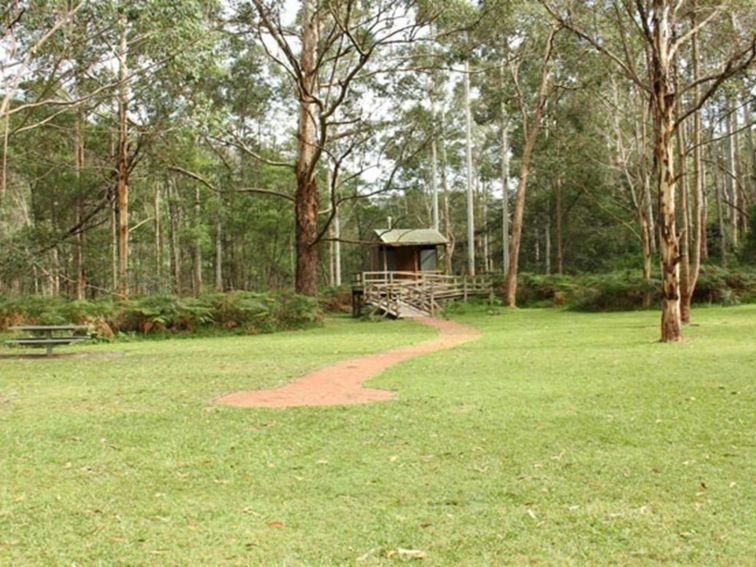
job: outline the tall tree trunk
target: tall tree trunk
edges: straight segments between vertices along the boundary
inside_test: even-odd
[[[732,124],[733,168],[733,179],[737,206],[738,229],[741,244],[745,239],[746,233],[748,229],[748,220],[746,212],[749,206],[748,196],[745,190],[746,184],[743,173],[744,168],[742,158],[739,119],[739,115],[737,99],[733,99],[733,105],[734,109],[731,115]]]
[[[223,235],[222,224],[220,214],[216,226],[215,261],[215,286],[217,292],[224,292],[223,277]]]
[[[509,159],[510,149],[508,130],[508,122],[505,103],[502,99],[501,106],[500,128],[501,132],[501,174],[502,196],[502,268],[506,276],[509,264],[509,250],[510,242],[509,233],[510,229],[509,208],[509,189],[510,167]],[[501,64],[502,83],[503,88],[503,69],[504,63],[503,60]]]
[[[119,79],[118,112],[118,122],[117,171],[118,227],[118,287],[117,294],[121,300],[128,299],[129,293],[128,261],[129,257],[129,232],[128,228],[129,218],[129,178],[128,155],[128,88],[126,80],[128,71],[127,63],[127,17],[125,13],[119,16],[120,34],[120,46],[117,54]]]
[[[652,232],[647,214],[643,207],[639,207],[638,211],[643,262],[642,274],[645,282],[650,283],[652,272],[652,249],[651,251]],[[643,306],[648,308],[651,304],[652,296],[650,291],[645,291],[643,299]]]
[[[53,297],[58,297],[60,294],[60,260],[57,246],[52,248],[51,253],[51,260],[48,274],[49,286],[49,294]]]
[[[338,287],[342,285],[341,247],[340,237],[341,239],[341,222],[338,210],[333,220],[334,230],[334,257],[335,279],[335,285]]]
[[[199,235],[195,235],[193,246],[193,271],[192,286],[194,295],[197,296],[201,294],[203,285],[202,272],[202,258],[201,239]],[[201,220],[201,208],[200,191],[198,186],[195,187],[194,216],[195,229],[199,227]]]
[[[75,128],[75,174],[77,182],[77,198],[75,218],[75,223],[79,228],[76,237],[75,252],[76,278],[76,291],[75,296],[77,300],[84,300],[86,292],[86,274],[84,266],[84,257],[85,239],[83,227],[79,226],[83,218],[84,199],[81,181],[81,175],[84,164],[84,130],[85,122],[83,110],[79,109],[77,113]]]
[[[746,189],[752,204],[756,201],[756,154],[754,150],[753,131],[753,127],[747,127],[745,131],[746,141],[747,161],[746,159],[747,168],[744,176],[746,180]],[[751,125],[751,108],[752,100],[749,92],[746,91],[741,94],[743,101],[743,112],[744,124]]]
[[[562,180],[561,175],[558,175],[556,182],[555,209],[556,223],[557,268],[557,272],[560,276],[564,274],[564,248],[563,225],[562,200]]]
[[[432,213],[432,228],[438,231],[440,226],[439,209],[438,180],[437,171],[437,145],[435,131],[432,135],[431,144],[431,191]]]
[[[731,242],[732,249],[736,251],[739,244],[739,222],[740,218],[739,207],[740,204],[739,199],[738,180],[736,164],[737,158],[736,135],[737,125],[735,122],[735,110],[731,96],[726,96],[726,139],[726,166],[725,183],[728,205],[730,226]]]
[[[313,96],[317,93],[318,86],[316,67],[318,28],[316,12],[317,6],[315,0],[304,0],[303,11],[303,28],[300,61],[300,70],[302,74],[302,83],[299,87],[300,91],[297,159],[295,166],[297,185],[295,209],[296,266],[295,289],[298,293],[315,297],[318,292],[317,268],[318,264],[318,251],[316,243],[318,232],[318,196],[315,170],[318,151],[318,140],[316,122],[318,108]]]
[[[111,204],[110,211],[110,254],[111,288],[113,293],[117,294],[119,284],[118,273],[118,220],[117,201],[115,201]]]
[[[676,181],[674,166],[673,145],[674,122],[673,115],[675,97],[672,80],[672,68],[669,54],[672,41],[669,14],[671,8],[665,0],[654,0],[651,21],[653,40],[652,61],[651,66],[653,90],[651,96],[651,105],[654,124],[654,174],[659,200],[659,224],[662,284],[661,342],[681,341],[679,267],[680,250],[676,224],[675,195]]]
[[[656,225],[653,208],[653,201],[651,193],[651,167],[649,166],[647,157],[648,153],[644,149],[649,147],[649,139],[647,129],[647,115],[646,110],[647,104],[644,103],[641,119],[640,140],[639,147],[644,148],[641,163],[641,171],[643,199],[646,209],[644,215],[648,226],[647,233],[650,247],[651,255],[657,254],[657,234]],[[636,88],[636,93],[640,94]]]
[[[482,236],[482,250],[484,261],[484,269],[486,273],[490,273],[492,270],[491,266],[490,247],[488,224],[488,188],[485,182],[481,179],[480,186],[480,192],[479,196],[481,213],[481,227],[483,231]]]
[[[155,182],[153,194],[153,204],[154,218],[153,222],[154,236],[154,247],[155,265],[158,291],[162,291],[163,285],[162,276],[163,278],[163,240],[161,220],[161,184]]]
[[[553,48],[553,42],[556,30],[552,30],[547,39],[543,57],[537,101],[533,119],[530,129],[523,123],[523,128],[525,140],[519,174],[510,246],[509,261],[505,286],[505,297],[507,304],[511,307],[516,306],[516,298],[518,267],[526,193],[530,162],[537,137],[541,127],[541,121],[547,100],[550,74],[549,64]]]
[[[445,133],[444,124],[444,113],[442,110],[440,119],[441,125],[441,136],[440,140],[441,146],[441,176],[443,193],[444,209],[444,235],[447,239],[447,243],[444,247],[444,265],[445,273],[449,274],[453,271],[452,260],[454,241],[451,231],[450,202],[447,168],[447,154],[445,141],[444,137]]]
[[[472,146],[472,123],[470,93],[470,69],[469,60],[466,60],[464,74],[465,113],[466,137],[466,173],[467,177],[466,184],[467,208],[467,273],[471,276],[475,276],[475,230],[474,207],[473,169]]]
[[[330,199],[331,207],[335,207],[335,211],[333,211],[333,217],[329,228],[331,236],[329,265],[330,275],[330,285],[338,287],[342,285],[341,254],[341,228],[340,217],[337,204],[335,206],[336,198],[334,194],[336,190],[336,181],[332,177],[333,173],[329,170],[327,174],[327,183],[330,193]]]
[[[681,318],[683,323],[690,323],[692,297],[695,291],[700,270],[703,248],[706,235],[706,226],[705,203],[703,188],[701,111],[697,110],[693,116],[693,165],[692,180],[694,205],[693,220],[691,224],[690,253],[691,262],[688,275],[687,290],[683,290],[681,301]],[[691,39],[692,79],[696,83],[699,78],[698,43],[697,34],[694,33]],[[697,105],[700,95],[700,88],[695,86],[693,104]],[[691,13],[691,25],[694,29],[696,25],[696,18],[695,9]]]
[[[679,124],[676,133],[677,151],[679,168],[678,181],[680,208],[680,216],[683,224],[682,233],[679,239],[681,253],[680,254],[680,316],[682,324],[690,321],[689,307],[691,302],[689,297],[690,291],[691,271],[690,258],[691,226],[689,213],[686,156],[686,139],[683,124]],[[678,113],[680,101],[678,100],[677,109]]]
[[[168,185],[168,191],[170,215],[170,247],[173,288],[175,294],[182,294],[181,269],[181,251],[179,239],[179,228],[181,224],[181,209],[178,200],[177,192],[175,189],[175,181],[171,180]]]
[[[724,179],[721,184],[713,175],[716,188],[715,196],[718,220],[718,224],[720,240],[720,263],[723,268],[727,268],[727,256],[728,242],[725,213],[725,205],[723,201],[723,187]]]
[[[510,149],[508,126],[509,127],[505,98],[502,96],[500,107],[500,124],[501,146],[500,151],[501,167],[502,203],[502,269],[505,276],[507,272],[509,264],[509,250],[510,242],[509,233],[510,229],[509,208],[509,189],[510,167],[509,159]],[[505,66],[506,62],[503,58],[500,63],[500,88],[502,93],[504,92],[505,80]]]
[[[551,262],[551,221],[550,214],[547,214],[546,222],[544,230],[545,246],[544,252],[545,264],[545,273],[550,276],[552,271]]]

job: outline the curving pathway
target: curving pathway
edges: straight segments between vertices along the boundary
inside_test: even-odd
[[[416,345],[398,348],[341,362],[312,372],[280,388],[269,390],[243,391],[230,394],[217,399],[218,403],[239,407],[278,407],[323,406],[361,404],[389,400],[395,398],[395,392],[384,390],[363,388],[362,384],[365,380],[398,363],[423,354],[446,349],[475,340],[480,336],[480,332],[474,328],[451,321],[422,317],[414,320],[439,330],[440,334],[433,339]]]

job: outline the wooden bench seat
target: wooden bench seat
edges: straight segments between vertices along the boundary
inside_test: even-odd
[[[26,345],[30,346],[51,344],[52,345],[67,345],[76,342],[89,340],[90,337],[78,336],[76,337],[57,337],[53,338],[39,337],[29,337],[14,339],[10,339],[3,341],[7,344]]]

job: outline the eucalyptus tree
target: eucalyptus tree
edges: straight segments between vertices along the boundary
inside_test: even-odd
[[[296,261],[295,291],[309,295],[317,295],[318,243],[326,233],[318,225],[319,201],[317,171],[330,140],[359,135],[370,109],[349,105],[355,86],[389,66],[396,70],[398,61],[388,62],[379,55],[390,56],[399,46],[411,43],[434,16],[414,2],[391,0],[378,4],[347,0],[324,2],[317,0],[302,0],[296,31],[287,25],[282,3],[262,0],[253,0],[254,11],[253,28],[261,45],[265,46],[272,61],[284,69],[289,79],[298,108],[297,147],[293,163],[279,164],[290,169],[296,180],[295,211]]]
[[[0,172],[0,202],[5,191],[7,172],[7,155],[10,132],[10,116],[31,108],[49,104],[74,104],[76,101],[60,101],[55,90],[49,91],[35,100],[26,98],[22,90],[22,83],[32,74],[42,51],[51,40],[60,34],[71,21],[79,10],[86,4],[85,0],[74,2],[60,0],[55,2],[28,5],[18,0],[13,0],[5,4],[0,14],[0,88],[2,95],[0,102],[0,120],[2,124],[2,136]],[[61,78],[58,70],[50,82],[54,83]]]
[[[516,303],[517,280],[525,203],[531,158],[542,124],[542,120],[548,99],[554,91],[550,83],[556,34],[560,31],[558,27],[550,27],[544,31],[540,44],[542,52],[537,75],[537,87],[534,96],[533,106],[529,107],[528,102],[531,97],[526,96],[520,77],[520,70],[525,50],[520,54],[520,58],[511,62],[511,79],[516,88],[518,104],[521,113],[523,144],[512,223],[512,231],[504,292],[507,305],[514,307]]]
[[[129,298],[129,188],[131,175],[141,158],[144,149],[158,139],[163,131],[171,127],[176,112],[187,106],[192,96],[188,89],[198,78],[208,61],[207,52],[211,36],[208,32],[213,5],[199,0],[181,3],[146,1],[116,2],[102,9],[114,24],[113,40],[117,81],[116,105],[117,113],[115,165],[117,226],[117,268],[115,274],[114,288],[120,298]],[[181,78],[177,89],[176,78]]]
[[[681,324],[679,267],[680,259],[680,241],[677,229],[675,196],[678,182],[673,146],[675,131],[711,97],[725,81],[750,66],[756,56],[755,15],[750,4],[734,0],[719,2],[673,0],[640,0],[634,3],[620,0],[613,0],[604,11],[568,0],[559,3],[540,0],[557,22],[571,30],[620,68],[623,74],[646,94],[650,106],[653,128],[654,184],[659,202],[659,226],[662,278],[661,342],[678,341],[682,338]],[[695,80],[679,82],[675,70],[681,63],[686,45],[705,29],[731,17],[737,11],[745,25],[741,28],[732,30],[726,43],[728,48],[711,67],[710,72]],[[675,110],[679,99],[698,87],[702,89],[699,97],[676,115]],[[632,49],[638,43],[647,56],[639,65]],[[690,13],[699,14],[691,25]]]

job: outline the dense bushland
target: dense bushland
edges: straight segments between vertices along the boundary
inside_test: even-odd
[[[656,276],[646,282],[638,273],[627,271],[604,274],[596,274],[572,276],[558,275],[520,274],[518,290],[517,303],[524,306],[562,306],[581,311],[616,311],[658,307],[660,283]],[[697,304],[705,303],[731,305],[756,301],[756,269],[726,270],[710,264],[702,268],[693,300]]]
[[[314,299],[288,293],[266,293],[232,292],[201,295],[197,298],[168,295],[147,296],[123,302],[114,302],[110,300],[76,301],[38,296],[18,296],[0,295],[0,331],[17,324],[53,324],[70,323],[91,325],[100,337],[108,337],[118,333],[144,334],[153,333],[186,333],[222,330],[250,334],[302,328],[320,321],[322,317],[319,305]]]

